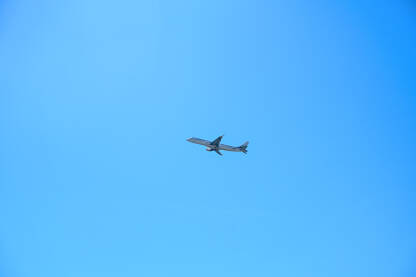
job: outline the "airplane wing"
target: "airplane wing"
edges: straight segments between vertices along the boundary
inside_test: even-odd
[[[218,148],[219,142],[220,144],[222,137],[223,139],[223,135],[221,136],[220,136],[213,141],[212,140],[211,145],[217,146]]]
[[[223,154],[217,149],[216,148],[215,152],[220,155],[222,156]]]

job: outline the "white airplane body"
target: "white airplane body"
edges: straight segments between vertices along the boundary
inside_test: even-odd
[[[215,141],[210,141],[193,137],[186,140],[190,142],[208,147],[205,149],[208,151],[214,151],[220,155],[222,155],[222,154],[219,150],[229,151],[236,152],[242,152],[247,155],[247,151],[246,149],[248,145],[248,141],[243,144],[240,146],[236,147],[223,144],[220,144],[221,140],[224,136],[221,136],[214,140]]]

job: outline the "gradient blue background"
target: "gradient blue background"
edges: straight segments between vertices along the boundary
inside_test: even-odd
[[[343,276],[416,277],[416,80],[416,5],[409,1],[109,1],[2,0],[0,4],[0,270],[1,277],[180,276],[285,276]],[[224,143],[238,145],[249,139],[248,155],[225,152],[223,157],[185,141],[190,136],[212,139],[224,133]]]

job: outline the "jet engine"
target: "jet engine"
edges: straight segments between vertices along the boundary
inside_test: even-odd
[[[207,146],[206,151],[213,151],[215,149],[213,149],[209,147],[208,148]]]

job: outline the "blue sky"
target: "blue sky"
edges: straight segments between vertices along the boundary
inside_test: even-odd
[[[416,6],[409,1],[226,1],[51,1],[3,1],[0,7],[0,275],[10,277],[157,276],[339,276],[411,277],[416,275],[416,188],[415,130],[416,122],[416,82],[414,77],[416,57]],[[225,152],[222,157],[185,141],[190,136],[212,139],[224,133],[224,143],[238,145],[249,139],[248,155]]]

